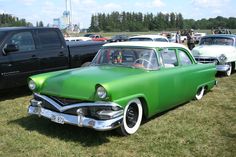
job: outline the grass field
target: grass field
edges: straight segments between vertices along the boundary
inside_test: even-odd
[[[179,157],[187,157],[191,156],[202,157],[234,157],[236,154],[236,72],[232,76],[228,77],[217,76],[218,85],[205,95],[201,101],[190,101],[180,106],[161,115],[157,115],[148,121],[142,124],[140,128],[136,134],[126,137],[120,137],[114,131],[102,132],[94,131],[90,129],[67,125],[62,125],[56,124],[45,119],[27,115],[27,109],[31,94],[27,89],[22,88],[10,93],[1,94],[0,103],[0,157],[7,157],[16,156],[21,157],[32,156],[36,157],[57,156],[115,156],[119,157],[136,156],[157,156],[166,157],[170,156]]]

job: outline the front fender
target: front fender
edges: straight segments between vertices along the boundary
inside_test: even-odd
[[[133,94],[135,95],[131,95],[123,97],[113,101],[114,102],[118,104],[123,107],[125,107],[129,101],[137,98],[145,98],[143,99],[147,100],[146,96],[143,94]]]

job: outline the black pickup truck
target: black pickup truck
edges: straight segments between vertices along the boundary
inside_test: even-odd
[[[105,42],[96,42],[90,41],[86,42],[66,43],[63,36],[61,32],[58,28],[15,27],[5,27],[0,29],[0,90],[5,89],[22,86],[26,84],[28,76],[35,74],[51,71],[79,67],[85,64],[93,59],[97,52],[104,43]]]

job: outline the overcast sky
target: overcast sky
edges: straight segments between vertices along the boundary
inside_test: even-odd
[[[106,0],[72,0],[72,16],[73,23],[80,23],[81,28],[85,28],[89,27],[92,14],[99,13],[109,13],[113,11],[120,11],[133,12],[152,13],[156,14],[157,12],[168,13],[174,12],[177,13],[181,13],[185,19],[193,18],[194,20],[205,18],[213,18],[217,16],[230,17],[236,17],[236,0],[114,0],[110,1]],[[11,14],[20,18],[24,18],[35,25],[37,21],[43,21],[44,25],[53,23],[53,18],[57,18],[61,17],[63,12],[65,9],[65,0],[0,0],[0,13],[6,13]]]

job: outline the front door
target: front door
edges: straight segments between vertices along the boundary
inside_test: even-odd
[[[35,42],[33,37],[33,33],[30,31],[26,31],[22,32],[15,32],[8,36],[8,38],[4,44],[3,45],[2,51],[0,57],[1,57],[0,62],[0,73],[1,71],[0,89],[4,89],[19,86],[26,84],[27,78],[29,76],[33,74],[34,74],[34,72],[38,70],[38,66],[39,66],[37,55],[35,53],[36,45],[35,47]],[[6,49],[11,46],[15,48],[13,49]]]

